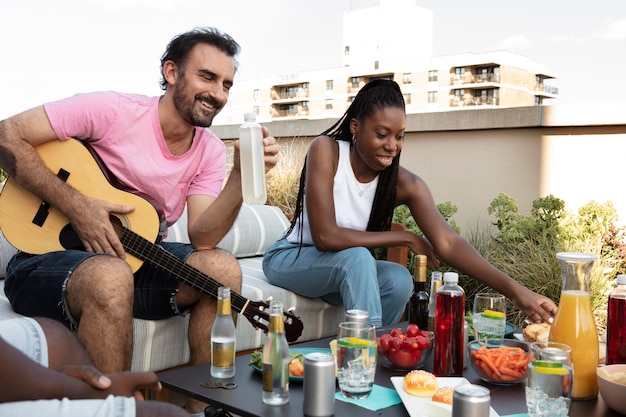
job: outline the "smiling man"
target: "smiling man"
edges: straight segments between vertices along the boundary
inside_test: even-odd
[[[198,28],[174,37],[161,59],[163,96],[155,97],[109,92],[81,94],[34,108],[0,122],[0,164],[15,181],[62,212],[69,220],[84,248],[36,255],[18,252],[7,269],[5,290],[14,310],[24,315],[51,317],[76,330],[79,338],[101,372],[112,373],[130,369],[133,337],[132,318],[160,319],[190,311],[189,338],[192,364],[210,361],[210,334],[216,311],[216,300],[144,263],[134,274],[127,261],[125,250],[110,221],[110,213],[132,213],[134,207],[107,200],[106,195],[90,198],[66,183],[44,165],[35,148],[47,142],[76,138],[89,146],[120,188],[145,197],[163,212],[168,225],[173,224],[182,214],[187,204],[190,245],[162,242],[163,248],[236,292],[241,291],[241,273],[236,258],[215,247],[232,225],[242,204],[238,141],[235,145],[234,165],[226,183],[226,152],[224,143],[209,130],[213,119],[226,104],[236,71],[239,46],[230,36],[212,28]],[[278,145],[264,128],[265,168],[270,169],[277,161]],[[201,411],[198,404],[190,404],[191,412]]]

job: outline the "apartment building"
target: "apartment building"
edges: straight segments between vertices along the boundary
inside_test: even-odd
[[[505,51],[478,53],[467,53],[436,57],[432,57],[432,11],[414,5],[416,0],[381,0],[379,6],[344,13],[343,24],[343,66],[334,68],[279,75],[256,80],[238,80],[231,92],[228,105],[215,120],[215,125],[240,123],[245,112],[254,112],[260,122],[309,119],[336,118],[340,117],[363,85],[377,78],[393,79],[400,85],[404,95],[408,114],[435,111],[447,111],[455,108],[533,106],[545,104],[558,96],[558,90],[548,83],[557,76],[544,70],[543,65],[524,56]]]

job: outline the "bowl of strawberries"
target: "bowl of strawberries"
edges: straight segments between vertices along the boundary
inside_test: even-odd
[[[421,369],[432,351],[433,343],[433,334],[425,329],[421,329],[415,324],[410,324],[404,329],[399,327],[392,329],[389,333],[385,333],[378,337],[378,347],[379,359],[382,365],[392,369],[403,370]]]

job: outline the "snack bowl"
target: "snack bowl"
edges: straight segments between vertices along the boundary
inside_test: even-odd
[[[379,360],[382,366],[389,368],[403,371],[423,368],[431,353],[433,348],[433,333],[423,330],[415,329],[418,327],[414,325],[409,325],[405,331],[401,329],[394,329],[388,334],[384,334],[378,338],[378,344]]]
[[[623,400],[626,398],[626,364],[612,364],[596,368],[596,373],[600,394],[610,408],[622,414],[626,414],[626,401]]]
[[[488,339],[485,341],[474,341],[468,344],[470,363],[475,371],[483,381],[493,384],[500,385],[511,385],[524,382],[530,354],[530,344],[526,342],[513,339]]]

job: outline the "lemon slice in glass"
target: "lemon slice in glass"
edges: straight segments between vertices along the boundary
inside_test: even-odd
[[[566,375],[569,373],[568,369],[564,368],[561,362],[553,361],[533,361],[532,364],[533,365],[532,372],[544,374],[561,375]]]
[[[375,342],[372,341],[355,337],[348,337],[337,341],[337,344],[345,347],[352,348],[362,349],[367,348]]]
[[[505,318],[505,313],[497,311],[489,310],[484,310],[481,317],[486,318],[500,320]]]

